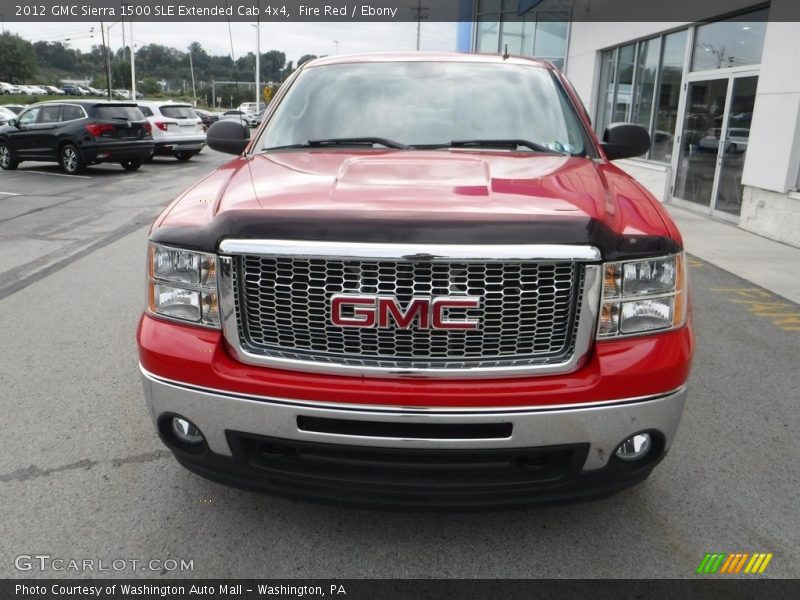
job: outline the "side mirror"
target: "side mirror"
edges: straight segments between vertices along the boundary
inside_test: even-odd
[[[7,120],[7,125],[10,126],[14,127],[19,128],[18,120],[13,118],[8,121]]]
[[[602,145],[609,160],[614,160],[639,156],[645,154],[651,148],[651,140],[648,132],[644,127],[628,123],[612,123],[604,130],[602,141]]]
[[[248,125],[239,119],[225,119],[212,124],[207,133],[207,142],[209,147],[220,152],[237,155],[241,154],[247,146],[250,140],[250,131]]]

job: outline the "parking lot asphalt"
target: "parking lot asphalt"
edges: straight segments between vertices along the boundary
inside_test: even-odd
[[[0,275],[0,408],[0,438],[0,577],[90,576],[327,578],[334,577],[514,577],[692,577],[706,552],[774,552],[766,577],[800,577],[800,470],[800,409],[800,334],[780,314],[800,313],[800,307],[700,260],[690,260],[697,348],[688,404],[672,451],[644,484],[603,501],[509,512],[448,514],[398,513],[344,509],[275,498],[210,483],[180,468],[157,438],[144,405],[138,374],[134,332],[143,305],[146,223],[179,191],[225,158],[207,151],[186,164],[163,159],[131,175],[114,166],[91,168],[86,180],[28,173],[27,163],[16,173],[0,173]],[[16,570],[15,557],[34,554],[91,560],[192,560],[193,571],[133,570],[95,572]],[[56,173],[55,167],[34,166],[31,170]]]

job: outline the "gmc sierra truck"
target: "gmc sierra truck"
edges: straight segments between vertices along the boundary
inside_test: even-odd
[[[482,509],[605,497],[644,480],[670,449],[683,410],[693,348],[685,261],[680,234],[660,203],[610,160],[647,153],[651,139],[642,127],[616,122],[596,139],[584,107],[565,76],[546,62],[507,56],[414,53],[337,56],[306,62],[279,89],[255,135],[238,121],[219,121],[208,130],[208,146],[237,156],[175,198],[154,223],[148,243],[147,304],[137,334],[146,401],[160,437],[183,466],[209,479],[276,494],[335,503],[386,507]]]

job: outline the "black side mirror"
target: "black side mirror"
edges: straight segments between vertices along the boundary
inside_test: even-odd
[[[217,151],[236,155],[240,155],[247,146],[250,140],[250,131],[248,126],[239,119],[225,119],[212,124],[207,133],[207,142],[209,147]]]
[[[628,123],[612,123],[604,130],[602,141],[602,145],[609,160],[613,160],[634,157],[645,154],[651,148],[651,140],[648,132],[644,127]]]
[[[11,118],[7,123],[8,126],[19,128],[18,122],[17,119]]]

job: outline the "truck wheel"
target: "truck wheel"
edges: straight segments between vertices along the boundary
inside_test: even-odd
[[[60,158],[61,165],[68,174],[77,174],[85,169],[85,163],[76,147],[71,144],[67,144],[61,149]]]
[[[17,168],[19,161],[15,157],[10,147],[7,142],[0,142],[0,167],[4,170],[13,170]]]
[[[175,152],[174,154],[177,160],[182,162],[185,161],[189,160],[195,153],[194,152],[180,151],[179,152]]]
[[[121,161],[120,163],[123,168],[128,171],[134,171],[140,168],[144,162],[143,159],[130,159],[132,160]]]

